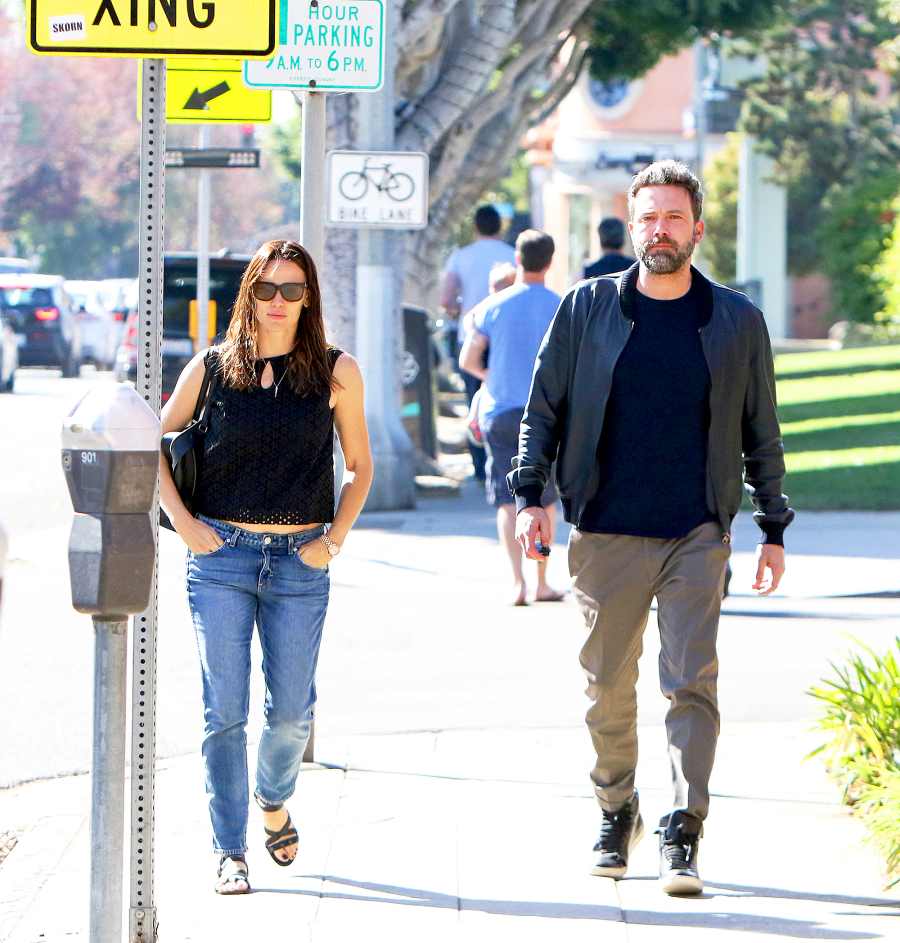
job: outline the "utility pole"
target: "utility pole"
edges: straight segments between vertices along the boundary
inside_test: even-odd
[[[197,350],[203,350],[208,346],[209,330],[209,247],[211,196],[211,184],[210,169],[199,169],[198,186],[197,287],[196,286],[198,310],[197,325]],[[204,124],[199,127],[198,144],[201,151],[209,147],[210,139],[210,127]]]
[[[400,238],[389,230],[361,228],[358,235],[356,287],[357,319],[357,350],[366,385],[365,406],[375,468],[374,482],[366,504],[367,510],[393,510],[413,507],[415,498],[413,447],[401,421],[397,377],[397,340],[402,299],[397,297],[394,266],[400,247]],[[387,0],[385,7],[386,58],[382,90],[366,96],[358,113],[359,148],[363,150],[390,150],[394,144],[394,72],[396,60],[397,0]]]

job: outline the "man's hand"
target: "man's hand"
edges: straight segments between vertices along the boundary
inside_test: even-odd
[[[785,552],[783,546],[772,544],[760,544],[757,549],[757,564],[756,579],[752,586],[758,595],[769,595],[777,588],[785,571]],[[766,580],[766,570],[770,571],[770,577]]]
[[[526,557],[543,562],[546,558],[537,549],[538,540],[545,546],[549,547],[551,542],[551,529],[549,517],[544,508],[534,506],[525,508],[518,512],[516,519],[516,538],[522,547]]]

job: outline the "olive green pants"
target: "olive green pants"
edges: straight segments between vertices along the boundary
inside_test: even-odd
[[[636,686],[643,635],[654,596],[657,600],[657,615],[661,644],[659,675],[661,690],[669,702],[666,726],[674,790],[673,811],[680,810],[704,820],[708,812],[710,779],[719,727],[716,686],[718,670],[716,641],[725,570],[731,548],[717,523],[706,523],[676,540],[571,531],[568,554],[573,587],[589,633],[579,658],[588,678],[587,695],[593,702],[585,717],[597,757],[591,776],[599,803],[606,811],[617,811],[633,794],[638,755]]]

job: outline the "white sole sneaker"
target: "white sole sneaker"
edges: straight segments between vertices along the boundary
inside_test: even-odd
[[[702,879],[698,875],[675,871],[660,877],[660,884],[662,889],[666,894],[675,896],[688,895],[696,895],[702,893],[704,887]]]
[[[619,879],[625,876],[627,869],[627,865],[612,867],[604,867],[596,864],[591,870],[591,874],[595,876],[601,876],[615,879]],[[631,852],[643,836],[644,832],[643,822],[639,815],[632,837],[628,846],[628,857],[630,860]]]

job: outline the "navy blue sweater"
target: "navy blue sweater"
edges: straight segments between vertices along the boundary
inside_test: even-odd
[[[580,529],[592,532],[672,539],[682,537],[701,524],[716,519],[706,503],[706,472],[710,378],[699,335],[704,315],[695,284],[685,296],[674,300],[654,300],[637,292],[633,329],[616,365],[597,454],[600,476],[598,490],[585,509]]]

